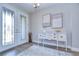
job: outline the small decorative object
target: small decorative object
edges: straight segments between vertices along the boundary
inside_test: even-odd
[[[62,41],[66,41],[67,39],[66,38],[66,34],[64,33],[60,33],[58,36],[58,40]]]
[[[50,15],[51,14],[46,14],[44,15],[43,16],[42,22],[43,26],[44,27],[50,27],[51,26]]]
[[[63,17],[62,13],[57,13],[59,14],[54,14],[52,17],[52,27],[56,29],[59,28],[63,28]]]

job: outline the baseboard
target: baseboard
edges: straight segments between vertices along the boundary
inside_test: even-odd
[[[22,43],[15,44],[11,46],[8,47],[10,48],[1,48],[0,53],[3,52],[7,51],[8,50],[16,47],[23,44],[27,43],[29,42],[20,42]]]
[[[79,48],[75,48],[73,46],[71,50],[77,52],[79,52]]]
[[[79,52],[79,48],[75,48],[70,46],[66,46],[70,49],[71,49],[71,51]],[[32,43],[36,43],[38,42],[34,42]]]
[[[67,46],[67,48],[71,50],[71,46]],[[33,42],[31,43],[38,44],[38,42],[37,42]],[[60,46],[58,47],[62,47],[64,48],[66,47]],[[47,44],[45,45],[49,45],[50,44]],[[43,44],[41,43],[40,43],[41,45]],[[57,46],[55,45],[54,45],[53,46]],[[51,46],[53,45],[50,45]]]

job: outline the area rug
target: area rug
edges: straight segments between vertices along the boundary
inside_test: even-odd
[[[70,53],[57,50],[49,48],[36,45],[34,45],[29,48],[18,54],[17,56],[71,56],[73,54]]]

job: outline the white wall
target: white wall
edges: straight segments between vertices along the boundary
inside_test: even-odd
[[[64,29],[67,33],[68,46],[71,47],[71,46],[74,47],[79,48],[79,42],[78,44],[79,40],[78,34],[79,36],[78,32],[79,33],[78,29],[79,31],[79,28],[77,27],[79,23],[78,16],[76,13],[78,13],[79,8],[78,7],[77,8],[78,4],[66,4],[62,3],[64,4],[57,4],[53,6],[51,6],[45,9],[39,11],[35,13],[30,14],[31,19],[30,20],[31,26],[31,30],[30,30],[32,33],[32,37],[34,42],[37,42],[38,38],[38,33],[41,31],[42,27],[42,15],[43,15],[47,13],[53,14],[58,13],[63,13],[63,23]],[[40,7],[41,7],[41,6],[40,5]],[[77,9],[78,9],[78,10],[77,11]],[[77,17],[77,18],[76,19],[76,17]]]
[[[28,14],[25,12],[15,7],[10,4],[11,5],[7,4],[0,4],[0,51],[3,51],[10,48],[24,43],[28,42],[28,29],[29,31],[28,26],[29,26],[28,19]],[[1,35],[2,31],[2,22],[1,15],[2,7],[5,7],[13,11],[14,11],[15,16],[14,25],[14,29],[15,43],[13,45],[3,46],[2,45],[1,41],[2,43],[2,33]],[[21,26],[20,22],[21,24],[20,16],[21,14],[25,16],[26,16],[26,33],[25,31],[26,35],[26,37],[23,41],[21,38]]]
[[[74,8],[72,12],[73,12],[72,17],[71,16],[72,20],[72,49],[78,51],[79,51],[79,3],[76,7],[75,5]]]

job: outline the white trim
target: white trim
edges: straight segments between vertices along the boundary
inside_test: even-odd
[[[71,50],[74,51],[79,52],[79,48],[75,48],[73,46]]]

